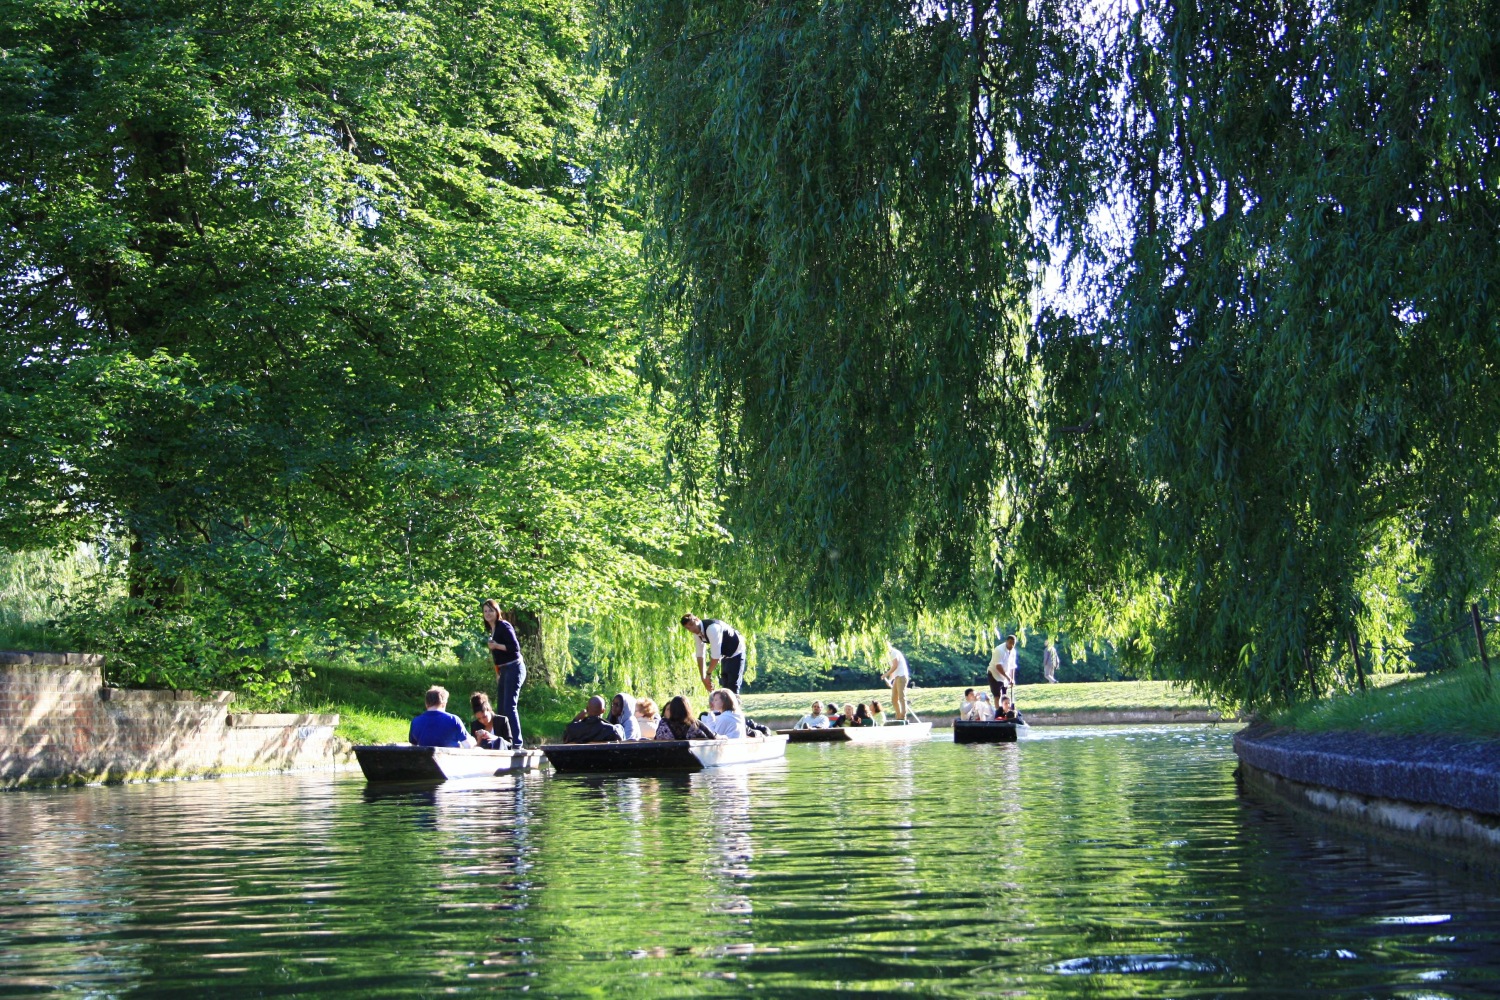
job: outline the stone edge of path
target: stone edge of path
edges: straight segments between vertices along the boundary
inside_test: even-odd
[[[1247,791],[1263,793],[1342,825],[1402,844],[1492,867],[1500,867],[1500,742],[1436,737],[1386,737],[1352,732],[1308,733],[1258,724],[1236,733],[1234,745],[1240,764],[1238,775]]]

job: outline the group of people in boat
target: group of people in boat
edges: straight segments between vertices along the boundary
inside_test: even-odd
[[[888,720],[879,702],[873,700],[867,704],[844,703],[841,710],[831,700],[826,709],[822,701],[813,702],[808,713],[795,724],[795,729],[819,729],[851,727],[884,726]]]
[[[1009,695],[1002,695],[998,705],[992,703],[988,693],[981,692],[977,694],[973,688],[966,688],[959,706],[958,717],[960,721],[994,722],[1018,722],[1023,721],[1012,700]]]
[[[565,729],[562,739],[563,743],[597,743],[645,740],[699,740],[740,739],[768,731],[765,727],[747,718],[737,693],[726,687],[711,689],[708,701],[709,710],[696,715],[689,698],[681,695],[670,698],[659,712],[654,701],[648,697],[635,700],[627,691],[616,694],[607,704],[601,696],[591,696],[586,706]]]
[[[745,718],[738,694],[744,678],[745,645],[738,631],[718,619],[701,619],[690,613],[681,616],[680,626],[695,638],[695,659],[711,710],[696,717],[686,696],[672,697],[659,712],[652,698],[635,699],[627,693],[616,694],[608,704],[595,695],[567,728],[566,742],[607,742],[644,739],[733,739],[766,729]],[[519,637],[495,600],[485,600],[481,606],[487,646],[491,654],[496,677],[496,702],[483,692],[474,692],[470,699],[472,718],[468,724],[448,711],[449,691],[439,686],[432,686],[425,694],[425,711],[412,720],[408,742],[420,746],[507,749],[523,747],[518,700],[527,673]]]

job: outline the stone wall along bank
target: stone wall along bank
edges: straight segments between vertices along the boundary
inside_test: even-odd
[[[1357,733],[1305,733],[1258,725],[1242,731],[1234,738],[1240,777],[1247,791],[1277,799],[1383,838],[1491,867],[1500,866],[1500,743],[1429,737],[1386,737]]]
[[[232,693],[220,692],[207,699],[185,692],[107,688],[103,682],[103,657],[97,655],[0,652],[0,788],[218,775],[349,766],[352,757],[347,743],[333,735],[339,716],[231,713]]]

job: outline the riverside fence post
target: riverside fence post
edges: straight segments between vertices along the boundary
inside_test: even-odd
[[[1479,654],[1488,678],[1492,679],[1491,668],[1486,645],[1484,631],[1484,623],[1480,613],[1479,604],[1476,602],[1471,605],[1471,615],[1477,641]]]

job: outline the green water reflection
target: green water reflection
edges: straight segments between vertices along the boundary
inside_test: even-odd
[[[521,989],[549,996],[810,995],[834,989],[961,996],[1474,996],[1500,987],[1500,886],[1290,821],[1236,798],[1229,732],[1210,728],[1051,730],[1016,746],[796,746],[776,766],[682,777],[497,779],[379,792],[355,776],[309,775],[0,795],[0,993],[303,995],[321,993],[422,996]]]

